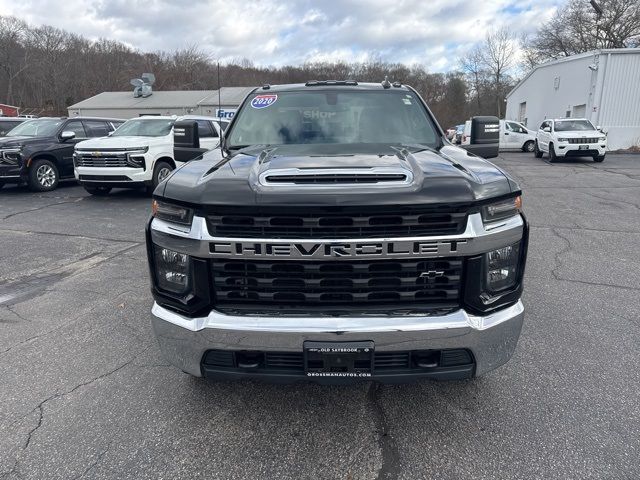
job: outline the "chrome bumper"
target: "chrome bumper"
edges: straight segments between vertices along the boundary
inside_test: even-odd
[[[524,308],[519,300],[515,305],[486,316],[473,316],[462,310],[441,316],[285,317],[232,316],[213,311],[206,317],[188,318],[155,304],[152,309],[152,324],[163,355],[171,364],[192,375],[201,376],[201,361],[204,353],[209,349],[232,350],[289,351],[301,352],[304,340],[331,341],[339,342],[368,340],[374,342],[376,351],[397,351],[435,349],[466,348],[472,351],[476,361],[475,375],[481,375],[498,367],[508,361],[516,348],[524,317]]]

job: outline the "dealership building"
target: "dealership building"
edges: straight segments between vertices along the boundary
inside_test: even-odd
[[[146,115],[183,115],[187,114],[211,116],[225,118],[231,118],[244,98],[255,87],[222,87],[219,92],[215,90],[181,91],[155,91],[147,97],[134,97],[132,91],[116,92],[104,92],[77,103],[68,107],[68,116],[94,116],[126,119]]]
[[[530,129],[536,130],[545,119],[570,117],[590,119],[595,126],[601,126],[608,134],[608,145],[611,150],[623,149],[640,145],[640,48],[628,49],[605,49],[577,55],[542,64],[536,67],[516,85],[507,97],[506,119],[523,122]]]

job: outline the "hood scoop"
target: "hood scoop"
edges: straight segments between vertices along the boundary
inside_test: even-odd
[[[398,185],[406,185],[412,183],[413,175],[411,171],[406,169],[393,167],[372,167],[370,168],[301,168],[271,169],[264,172],[260,175],[260,183],[266,186],[289,185],[329,186],[336,185],[369,185],[373,184]]]

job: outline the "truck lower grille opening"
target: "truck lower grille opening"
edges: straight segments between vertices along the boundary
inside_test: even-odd
[[[261,372],[265,373],[269,372],[284,371],[293,374],[300,374],[304,372],[305,366],[303,351],[297,352],[245,351],[207,350],[202,359],[203,368]],[[430,371],[445,368],[466,366],[475,364],[472,353],[465,349],[445,349],[443,350],[384,351],[375,351],[374,356],[374,373]]]
[[[403,311],[428,312],[433,309],[452,308],[459,306],[463,262],[460,258],[428,260],[358,260],[347,263],[343,261],[310,261],[298,262],[251,260],[211,260],[216,309],[223,311],[247,311],[274,310],[282,313],[298,311],[307,314],[319,310],[326,314],[341,312],[362,312],[369,313]],[[437,277],[430,274],[437,271]]]

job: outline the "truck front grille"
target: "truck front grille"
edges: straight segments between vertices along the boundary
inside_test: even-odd
[[[599,139],[600,138],[569,138],[567,143],[574,144],[594,144],[598,143]]]
[[[94,153],[86,154],[88,153],[77,154],[75,158],[76,166],[81,167],[128,167],[126,153],[117,153],[107,152],[98,154]]]
[[[216,308],[222,311],[228,310],[237,311],[249,310],[254,311],[276,309],[282,313],[293,310],[308,313],[315,310],[328,314],[349,311],[371,312],[377,310],[389,312],[398,311],[426,311],[434,309],[453,308],[459,303],[463,263],[460,258],[451,259],[415,260],[356,260],[352,262],[338,261],[304,261],[300,262],[249,260],[211,260]]]
[[[207,223],[210,234],[219,237],[260,238],[271,239],[284,238],[307,239],[373,238],[386,237],[446,235],[463,233],[466,223],[468,206],[449,207],[393,206],[333,207],[286,207],[280,206],[276,208],[258,207],[217,207],[215,214],[207,215]]]

